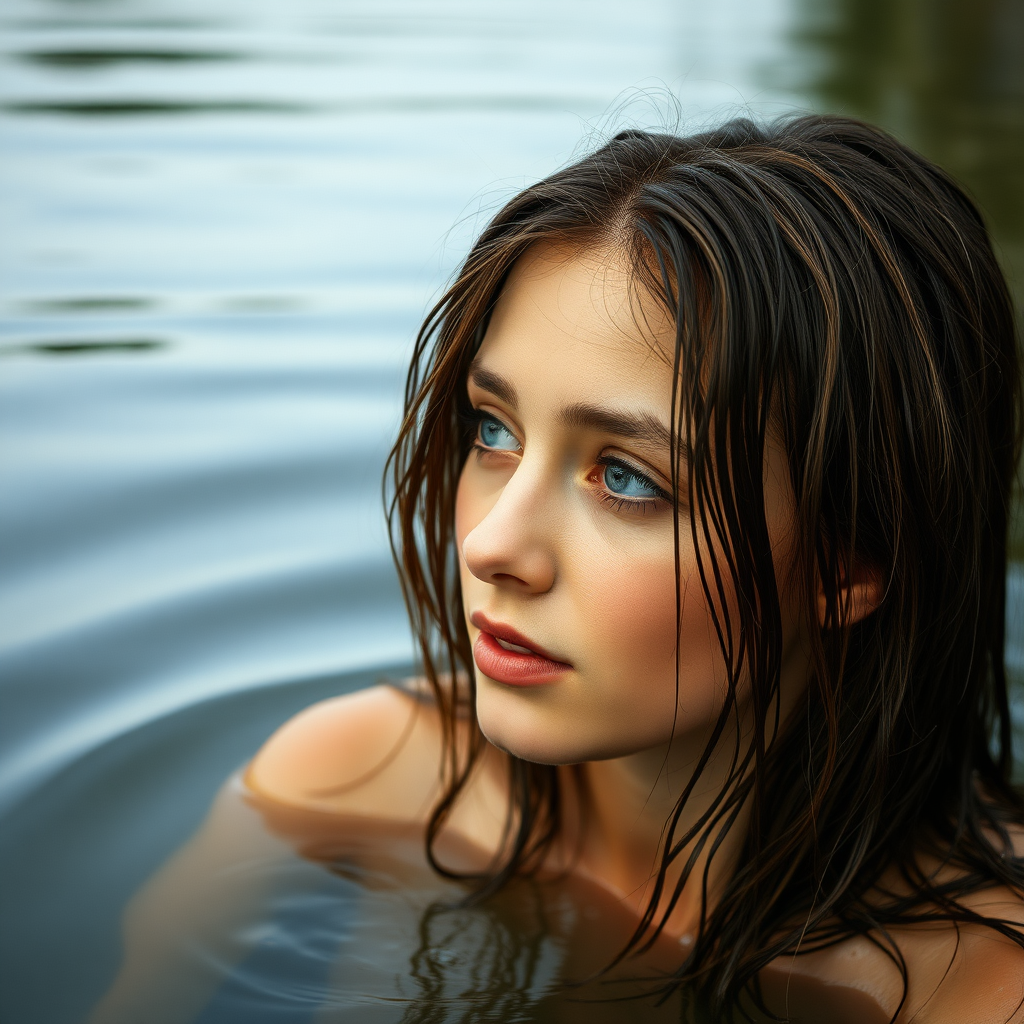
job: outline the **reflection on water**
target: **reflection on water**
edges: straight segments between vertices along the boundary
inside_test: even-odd
[[[8,104],[3,108],[12,113],[23,114],[58,114],[88,117],[146,116],[212,114],[295,114],[307,112],[311,109],[303,105],[265,101],[221,101],[171,102],[136,100],[108,101],[24,102]]]
[[[53,340],[35,341],[18,346],[12,345],[0,350],[0,355],[22,353],[62,356],[112,352],[125,353],[155,351],[166,347],[168,343],[160,340],[152,339],[124,338],[107,340],[97,339]]]
[[[115,311],[128,312],[141,311],[151,307],[154,303],[152,299],[137,297],[98,296],[94,297],[41,299],[24,303],[23,307],[26,312],[41,314],[78,314]]]
[[[1024,267],[1024,85],[1018,0],[923,5],[904,0],[683,0],[500,0],[483,6],[464,0],[307,0],[283,6],[266,0],[120,0],[114,4],[8,0],[0,14],[0,537],[0,887],[1,1020],[77,1022],[108,986],[120,960],[119,917],[132,894],[197,826],[220,783],[285,716],[314,699],[364,684],[408,661],[411,649],[379,512],[379,474],[398,416],[403,367],[418,323],[489,209],[600,136],[613,120],[676,117],[660,88],[669,83],[685,123],[726,115],[743,106],[768,114],[808,105],[860,114],[887,125],[951,168],[979,197],[1017,282]],[[1024,672],[1024,572],[1011,574],[1010,662]],[[314,998],[279,1002],[274,1020],[307,1020],[333,990],[321,985]],[[441,999],[431,1020],[462,1019]],[[428,956],[417,977],[435,978]]]
[[[340,835],[337,823],[303,822],[301,817],[255,804],[271,833],[288,838],[289,847],[262,845],[243,859],[248,876],[241,886],[273,891],[259,906],[259,928],[253,929],[241,901],[235,899],[233,929],[242,939],[230,953],[231,965],[223,964],[226,946],[217,951],[201,940],[188,942],[192,971],[218,958],[226,968],[212,973],[212,991],[196,1021],[248,1020],[255,1009],[265,1017],[287,1015],[300,1003],[316,1007],[316,1021],[393,1021],[397,1024],[522,1020],[588,1024],[627,1024],[640,1016],[651,1023],[680,1021],[680,997],[659,1000],[661,983],[679,954],[668,940],[642,959],[595,979],[593,973],[613,959],[635,923],[616,899],[582,879],[516,883],[480,908],[459,907],[464,888],[438,878],[425,863],[421,836],[416,829],[352,819]],[[220,795],[214,815],[239,813],[226,804],[239,797],[228,788]],[[293,857],[291,843],[303,851],[303,861]],[[235,816],[231,824],[236,831],[247,826]],[[179,974],[173,987],[189,983]],[[312,871],[313,862],[329,871]]]
[[[810,81],[816,101],[825,106],[846,109],[890,127],[917,146],[967,184],[984,209],[998,237],[1019,261],[1024,227],[1024,8],[1018,0],[994,0],[981,4],[963,0],[925,5],[908,0],[838,0],[829,4],[808,4],[799,37],[820,59],[819,72]]]
[[[138,62],[169,63],[173,64],[189,62],[226,61],[243,59],[242,53],[216,52],[212,51],[192,52],[168,50],[119,50],[92,48],[88,49],[57,49],[28,51],[15,54],[15,59],[48,67],[77,70],[106,67],[119,64]]]

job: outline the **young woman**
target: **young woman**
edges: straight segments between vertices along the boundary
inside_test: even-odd
[[[406,416],[391,461],[395,550],[422,655],[424,682],[405,691],[381,687],[315,706],[281,728],[247,770],[249,788],[268,804],[423,823],[428,858],[439,873],[466,878],[483,901],[519,874],[572,872],[597,882],[636,913],[628,954],[670,940],[677,970],[661,984],[688,985],[715,1015],[759,1008],[791,1020],[1024,1021],[1024,802],[1010,783],[1011,748],[1004,650],[1007,516],[1021,433],[1020,369],[1011,303],[978,211],[946,174],[879,130],[845,118],[806,116],[761,126],[743,119],[688,139],[631,131],[513,198],[487,228],[421,333],[407,387]]]

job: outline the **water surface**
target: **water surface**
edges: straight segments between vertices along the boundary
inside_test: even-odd
[[[625,123],[694,125],[746,109],[771,115],[798,107],[840,110],[880,120],[946,164],[976,192],[1016,281],[1023,266],[1024,83],[1019,3],[884,6],[862,0],[684,0],[356,2],[241,0],[8,0],[0,17],[0,880],[0,1019],[11,1024],[79,1021],[111,983],[121,958],[120,918],[133,893],[198,827],[220,785],[281,721],[308,702],[405,671],[412,651],[380,516],[379,475],[398,417],[402,376],[417,326],[485,218],[504,198]],[[282,869],[284,903],[347,905],[337,876],[299,860]],[[274,1020],[311,1020],[332,990],[322,978],[302,1000],[282,979]],[[1023,671],[1024,575],[1011,573],[1010,664]],[[213,1021],[255,1010],[241,989],[222,989]],[[462,1019],[442,999],[432,1020]],[[256,975],[281,979],[265,959]],[[274,961],[291,980],[295,961]]]

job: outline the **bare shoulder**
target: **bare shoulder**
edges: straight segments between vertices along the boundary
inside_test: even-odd
[[[248,767],[244,779],[254,798],[298,810],[341,816],[362,816],[386,821],[424,823],[442,791],[442,724],[436,706],[411,692],[387,685],[380,685],[312,705],[285,723],[270,737]],[[487,753],[452,818],[452,829],[476,844],[486,846],[503,827],[505,799],[499,759]]]
[[[907,998],[896,1020],[901,1024],[1024,1024],[1024,951],[1017,943],[989,927],[972,924],[955,927],[944,923],[893,928],[890,933],[906,963],[908,974]],[[781,957],[762,972],[762,984],[771,1009],[794,1022],[826,1019],[841,1024],[845,1021],[883,1024],[893,1019],[903,996],[903,981],[895,961],[867,937],[856,937],[824,950],[805,955]],[[963,901],[967,907],[991,918],[1001,919],[1018,931],[1024,932],[1024,902],[1007,889],[995,888],[974,894]]]
[[[281,726],[256,755],[246,772],[246,783],[255,795],[297,808],[351,814],[366,813],[408,820],[420,818],[428,808],[438,789],[441,743],[440,723],[435,709],[394,687],[380,685],[311,705]]]

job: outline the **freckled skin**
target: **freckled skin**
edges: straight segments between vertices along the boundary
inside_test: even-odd
[[[519,262],[498,303],[475,363],[513,384],[519,400],[514,408],[470,379],[471,403],[507,423],[522,447],[518,453],[469,453],[457,494],[456,525],[466,615],[481,611],[492,621],[510,625],[574,668],[555,684],[524,688],[496,682],[477,670],[479,722],[493,744],[530,761],[564,764],[615,758],[663,745],[672,738],[676,683],[675,634],[676,604],[672,509],[663,499],[639,511],[616,508],[593,477],[598,458],[610,452],[624,455],[669,487],[669,454],[644,442],[564,423],[558,413],[576,401],[649,416],[670,425],[672,325],[646,309],[650,331],[641,332],[628,306],[626,272],[593,258],[575,258],[548,249],[528,254]],[[680,519],[680,571],[683,599],[680,627],[679,696],[674,735],[701,749],[726,692],[724,667],[700,584],[685,509]],[[792,501],[785,472],[769,475],[770,502],[782,533]],[[480,632],[469,623],[471,639]]]

